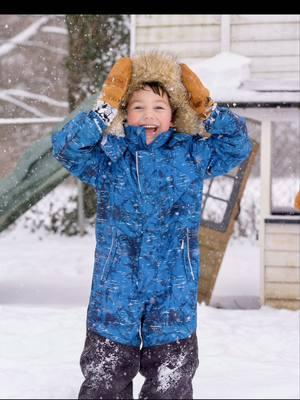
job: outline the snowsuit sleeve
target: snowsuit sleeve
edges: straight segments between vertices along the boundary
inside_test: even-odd
[[[245,118],[239,116],[225,107],[221,107],[217,106],[208,119],[204,120],[204,126],[207,132],[211,135],[208,139],[196,135],[192,147],[192,153],[195,159],[199,161],[205,160],[205,171],[204,178],[210,178],[225,174],[237,166],[249,156],[252,150],[252,142],[247,133]]]
[[[90,111],[89,113],[83,112],[79,113],[75,118],[70,121],[59,131],[52,135],[52,152],[54,157],[73,175],[85,183],[95,187],[97,186],[99,171],[103,172],[105,165],[105,155],[100,146],[103,132],[106,126],[96,112]]]

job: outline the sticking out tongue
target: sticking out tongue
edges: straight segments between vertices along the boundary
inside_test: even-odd
[[[156,138],[158,130],[156,127],[152,127],[150,128],[145,128],[146,130],[146,140],[147,144],[149,144]]]
[[[152,135],[152,136],[156,134],[157,130],[156,128],[146,128],[146,134],[148,135]]]

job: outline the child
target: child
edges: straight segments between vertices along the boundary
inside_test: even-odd
[[[246,159],[252,148],[244,120],[225,108],[218,107],[209,97],[209,93],[195,74],[184,64],[178,64],[173,56],[157,52],[150,52],[130,58],[124,58],[117,61],[107,78],[95,110],[80,113],[61,130],[53,135],[53,154],[70,172],[84,182],[93,186],[97,192],[96,243],[94,270],[87,319],[87,336],[80,362],[85,379],[79,393],[79,399],[132,399],[132,380],[139,371],[146,379],[140,393],[140,399],[192,399],[192,380],[198,365],[196,326],[197,295],[200,262],[198,233],[200,222],[203,179],[225,174]],[[202,125],[211,136],[198,134]]]

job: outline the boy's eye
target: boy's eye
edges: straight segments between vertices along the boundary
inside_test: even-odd
[[[142,106],[135,106],[134,108],[135,110],[140,109],[142,109]]]
[[[157,106],[156,109],[159,109],[164,110],[164,107],[161,106]]]

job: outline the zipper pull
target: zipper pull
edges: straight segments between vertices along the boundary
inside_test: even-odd
[[[182,239],[181,246],[181,250],[185,249],[184,248],[184,239]]]

